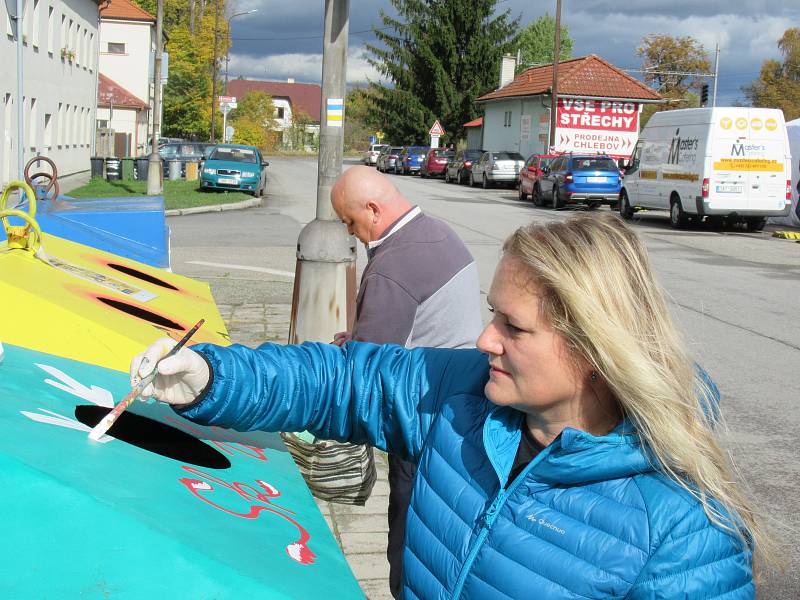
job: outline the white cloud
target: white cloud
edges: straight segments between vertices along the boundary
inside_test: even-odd
[[[274,54],[262,57],[257,57],[232,53],[229,68],[229,78],[233,79],[241,75],[249,78],[277,80],[292,78],[299,82],[320,82],[322,71],[322,54],[310,53],[298,53]],[[377,81],[381,78],[379,73],[367,62],[364,46],[348,47],[347,74],[347,83],[354,83],[364,82],[368,80]]]

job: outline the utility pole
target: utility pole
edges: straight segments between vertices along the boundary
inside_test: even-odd
[[[712,102],[711,106],[713,107],[716,106],[717,86],[719,73],[719,64],[720,50],[719,43],[716,44],[715,57],[714,80],[713,85]]]
[[[550,130],[549,134],[550,150],[555,146],[555,138],[558,100],[558,68],[560,60],[560,30],[561,8],[561,0],[557,0],[556,14],[555,19],[554,48],[553,75],[551,93]]]
[[[216,142],[216,135],[215,120],[216,114],[217,92],[218,43],[219,39],[218,29],[219,15],[219,6],[220,0],[215,0],[214,40],[213,60],[212,71],[212,88],[211,111],[211,143]]]
[[[161,117],[162,56],[163,52],[163,0],[158,0],[157,5],[156,28],[156,47],[155,51],[153,80],[154,84],[153,103],[153,125],[151,153],[148,162],[147,195],[160,195],[162,191],[162,181],[163,175],[161,159],[158,152],[158,138],[160,137]]]
[[[227,28],[228,42],[226,45],[224,80],[223,94],[227,95],[228,76],[229,56],[230,47],[232,43],[230,35],[231,31],[231,21],[236,17],[254,13],[258,11],[258,9],[251,9],[251,10],[235,13],[227,18]],[[223,141],[225,141],[225,134],[223,128]]]
[[[24,0],[16,0],[16,10],[15,21],[16,25],[17,95],[16,101],[17,103],[17,162],[18,180],[24,180],[24,117],[23,72],[23,24]]]
[[[298,343],[308,340],[330,342],[336,332],[349,330],[353,322],[355,298],[355,241],[335,215],[330,202],[330,192],[334,182],[342,170],[344,118],[343,105],[346,89],[346,64],[349,22],[349,0],[325,0],[325,6],[319,150],[316,219],[305,226],[299,235],[289,337],[289,343]]]

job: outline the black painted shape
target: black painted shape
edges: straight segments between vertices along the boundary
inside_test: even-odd
[[[125,302],[99,296],[96,298],[105,304],[125,313],[150,322],[163,327],[178,330],[184,330],[184,327],[172,320],[145,309],[128,304]]]
[[[131,267],[114,263],[108,263],[108,267],[150,283],[156,285],[173,290],[178,290],[178,288],[167,282],[152,275],[140,271]]]
[[[164,423],[126,411],[117,420],[107,433],[119,440],[143,449],[180,462],[202,467],[217,469],[229,469],[231,464],[227,457],[213,447],[185,432]],[[82,423],[93,428],[111,409],[97,406],[80,405],[75,407],[75,416]]]

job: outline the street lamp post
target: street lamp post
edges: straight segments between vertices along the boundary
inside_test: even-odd
[[[258,9],[254,9],[250,10],[236,13],[227,18],[227,29],[229,38],[229,42],[226,48],[225,67],[225,72],[224,93],[227,94],[228,76],[229,54],[230,46],[232,45],[230,39],[230,30],[231,32],[230,24],[231,20],[236,17],[254,13],[258,11]]]

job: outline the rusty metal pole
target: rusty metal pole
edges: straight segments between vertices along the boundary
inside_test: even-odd
[[[307,340],[330,342],[336,332],[349,330],[353,323],[355,300],[355,241],[333,211],[329,196],[334,182],[342,172],[344,117],[344,99],[346,91],[346,65],[349,23],[349,0],[326,0],[325,5],[320,125],[316,218],[304,227],[298,238],[296,267],[289,337],[289,343],[299,343]]]
[[[557,114],[558,96],[558,70],[560,59],[560,30],[561,8],[561,0],[557,0],[555,22],[554,45],[553,75],[551,91],[551,102],[549,141],[550,151],[555,147],[555,138]]]

